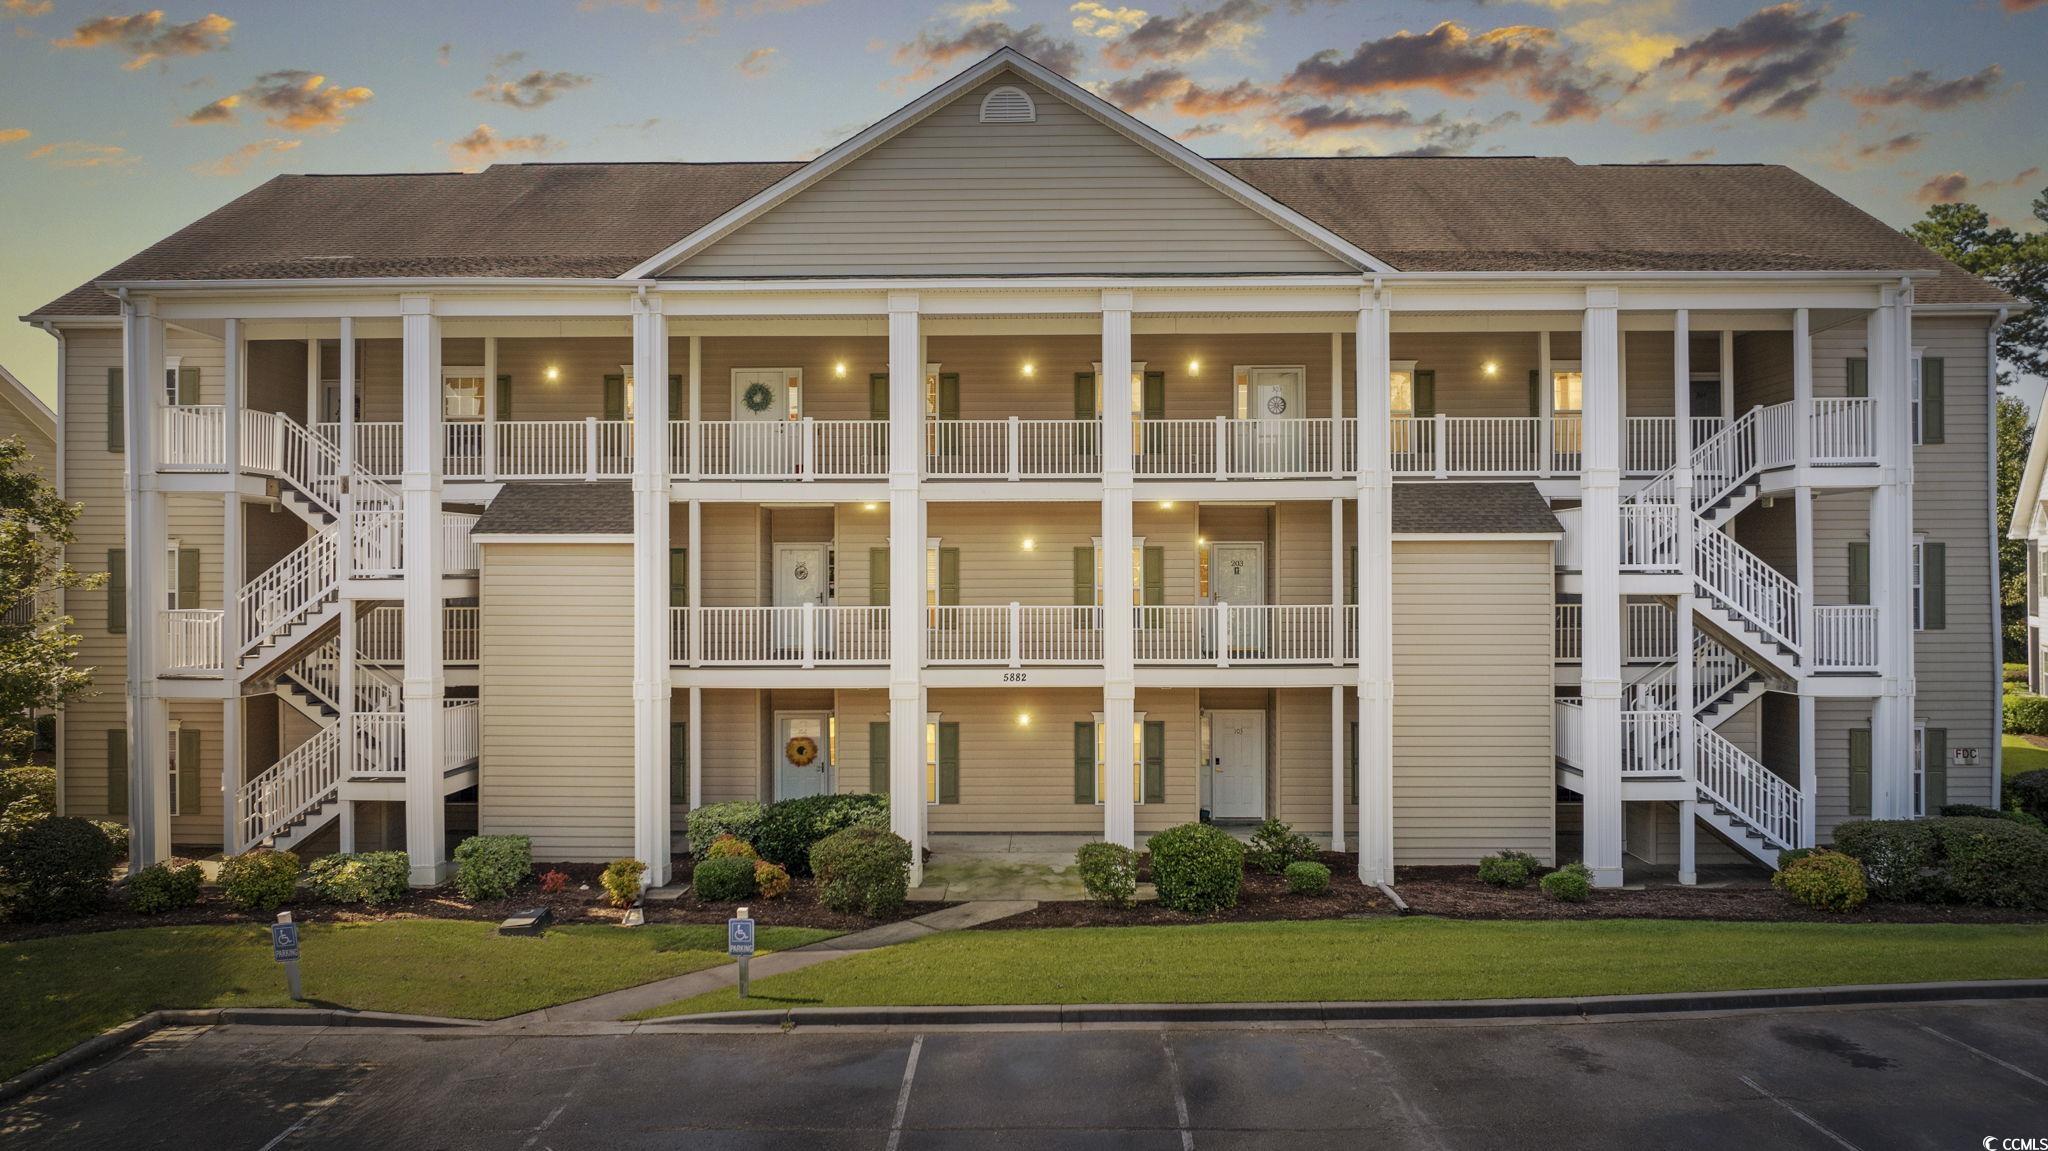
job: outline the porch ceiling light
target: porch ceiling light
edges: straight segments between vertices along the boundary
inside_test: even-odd
[[[1021,374],[1027,378],[1035,376],[1035,363],[1031,361],[1025,361],[1021,366]]]
[[[1029,726],[1031,719],[1030,713],[1026,712],[1020,712],[1017,716],[1017,724],[1021,727]]]
[[[547,365],[544,370],[544,378],[549,382],[555,382],[559,380],[560,376],[560,370],[558,366],[554,365]]]
[[[847,364],[843,361],[839,361],[834,363],[834,374],[836,378],[845,378],[847,374]]]
[[[1188,364],[1188,371],[1190,375],[1199,375],[1201,368],[1201,361],[1198,359],[1191,359]]]
[[[1489,377],[1497,376],[1499,372],[1499,366],[1498,362],[1491,360],[1483,362],[1482,369],[1483,373]]]
[[[1173,510],[1176,502],[1168,500],[1159,502],[1158,507],[1162,510]]]
[[[1029,551],[1035,550],[1035,538],[1027,537],[1022,540],[1022,550]]]
[[[862,505],[864,510],[869,511],[877,510],[879,505],[875,502],[866,502]]]

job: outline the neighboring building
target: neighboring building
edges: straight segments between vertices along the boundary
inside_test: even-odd
[[[2012,301],[1793,172],[1770,166],[1586,166],[1545,158],[1204,160],[1013,51],[1000,51],[811,163],[497,165],[479,173],[278,177],[31,316],[62,336],[68,490],[88,503],[77,559],[114,570],[114,588],[71,597],[106,694],[71,705],[62,743],[66,809],[131,819],[141,859],[184,845],[406,846],[421,882],[445,873],[446,843],[469,829],[532,835],[538,859],[648,858],[657,883],[691,805],[832,791],[887,791],[896,829],[915,843],[1125,841],[1186,820],[1279,818],[1358,852],[1366,879],[1505,849],[1583,856],[1610,885],[1625,858],[1693,867],[1826,840],[1839,820],[1995,800],[1998,694],[1990,502],[1991,323]]]
[[[37,473],[51,479],[57,475],[57,419],[54,411],[4,367],[0,365],[0,438],[12,436],[22,440],[34,459]]]
[[[2044,475],[2048,475],[2048,437],[2037,418],[2030,438],[2029,451],[2006,531],[2008,538],[2026,542],[2026,649],[2028,690],[2035,694],[2048,694],[2048,603],[2048,490],[2044,490]]]

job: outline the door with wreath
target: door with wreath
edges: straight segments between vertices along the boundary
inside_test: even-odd
[[[800,421],[802,400],[801,368],[735,368],[732,373],[733,407],[732,439],[729,448],[730,475],[795,476],[799,474],[802,450]]]
[[[828,760],[826,754],[827,716],[823,713],[779,713],[777,719],[775,798],[779,800],[822,794],[828,790]]]

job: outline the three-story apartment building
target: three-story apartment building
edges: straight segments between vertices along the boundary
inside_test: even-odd
[[[660,883],[689,807],[833,791],[883,791],[906,839],[1095,835],[1128,844],[1181,821],[1281,818],[1358,854],[1364,879],[1504,849],[1583,856],[1603,884],[1620,882],[1624,855],[1680,869],[1826,840],[1836,821],[1993,799],[1998,696],[1989,497],[1990,329],[2009,300],[1791,171],[1767,166],[1584,167],[1557,158],[1204,160],[1013,50],[1001,50],[810,163],[497,165],[479,173],[277,178],[30,316],[61,340],[66,494],[86,502],[77,559],[115,573],[111,588],[69,597],[102,693],[67,710],[61,734],[64,808],[129,819],[138,861],[187,845],[409,850],[419,883],[444,875],[450,842],[471,831],[532,835],[537,859],[644,858]]]

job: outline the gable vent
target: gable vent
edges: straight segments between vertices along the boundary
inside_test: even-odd
[[[1035,104],[1029,95],[1020,89],[1012,86],[1002,86],[989,92],[980,105],[979,122],[987,124],[1031,123],[1036,121]]]

